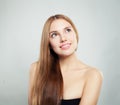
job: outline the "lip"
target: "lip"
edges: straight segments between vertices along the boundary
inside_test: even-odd
[[[72,43],[63,43],[65,44],[61,44],[60,47],[62,50],[66,50],[70,48],[71,44]]]

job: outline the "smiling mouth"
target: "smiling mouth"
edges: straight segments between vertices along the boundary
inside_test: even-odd
[[[67,44],[63,44],[59,47],[63,50],[66,50],[70,48],[71,44],[72,43],[65,43]]]

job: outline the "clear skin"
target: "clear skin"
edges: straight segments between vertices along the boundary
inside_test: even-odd
[[[72,54],[73,52],[74,54],[74,52],[77,47],[77,42],[76,35],[72,27],[69,23],[62,19],[57,20],[59,19],[56,20],[52,22],[54,23],[51,24],[49,36],[51,48],[53,49],[56,54],[58,54],[58,55],[60,59],[68,56]]]
[[[61,19],[58,19],[53,21],[50,28],[50,32],[49,36],[51,48],[57,53],[59,57],[61,70],[63,78],[64,83],[63,92],[63,99],[70,99],[81,98],[81,101],[79,105],[97,105],[97,103],[100,93],[103,77],[101,72],[95,68],[87,65],[80,61],[77,57],[75,53],[75,51],[77,47],[77,43],[76,34],[71,25],[65,20]],[[31,65],[30,76],[30,86],[28,87],[31,87],[34,76],[36,65],[37,64],[33,64]]]

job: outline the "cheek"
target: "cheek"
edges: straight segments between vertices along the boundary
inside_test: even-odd
[[[73,46],[76,50],[78,43],[77,42],[77,38],[75,33],[73,33],[69,36],[69,40],[73,43]]]
[[[51,40],[53,41],[50,41],[50,45],[52,49],[56,48],[58,45],[57,41],[53,40],[55,41]]]
[[[69,40],[74,41],[78,40],[76,38],[76,34],[75,33],[71,33],[70,37],[69,35]]]

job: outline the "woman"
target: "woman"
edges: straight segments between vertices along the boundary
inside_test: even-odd
[[[78,59],[75,53],[77,49],[78,41],[78,35],[77,30],[75,26],[71,20],[66,16],[59,14],[57,14],[57,15],[49,17],[45,24],[43,28],[41,43],[40,56],[39,60],[31,65],[30,75],[29,96],[29,105],[97,105],[98,98],[99,96],[102,83],[102,76],[99,70],[85,64]]]

